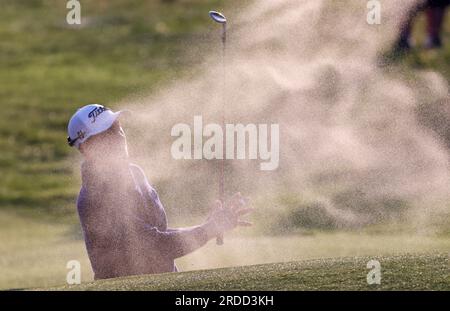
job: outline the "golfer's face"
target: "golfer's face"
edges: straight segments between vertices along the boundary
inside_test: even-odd
[[[126,136],[118,120],[113,123],[113,124],[108,130],[92,137],[85,143],[89,143],[89,149],[95,152],[95,156],[99,156],[103,158],[119,158],[128,156]]]

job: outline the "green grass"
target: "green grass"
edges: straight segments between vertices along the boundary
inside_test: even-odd
[[[67,286],[52,288],[56,290],[246,290],[359,290],[450,290],[450,270],[448,254],[415,255],[409,254],[400,256],[361,257],[326,259],[260,265],[170,274],[151,275],[98,281],[74,286]],[[373,259],[378,260],[381,265],[381,285],[368,285],[366,277],[369,270],[366,266],[368,262]]]
[[[409,253],[434,254],[447,252],[450,248],[450,239],[433,235],[405,234],[381,232],[374,233],[366,232],[319,232],[306,235],[298,235],[270,237],[253,236],[247,237],[240,236],[241,232],[237,232],[233,235],[227,235],[224,245],[219,247],[212,240],[204,247],[189,255],[175,261],[181,271],[194,271],[237,266],[311,260],[316,260],[322,258],[363,257],[377,258]],[[32,219],[0,211],[0,227],[2,231],[0,238],[0,289],[47,287],[65,285],[67,272],[66,263],[71,260],[78,260],[81,264],[81,277],[83,284],[92,282],[93,276],[82,238],[74,239],[74,235],[67,224],[59,223],[38,222]]]

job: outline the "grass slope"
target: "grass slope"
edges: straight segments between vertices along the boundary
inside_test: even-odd
[[[449,256],[445,254],[409,255],[372,258],[366,257],[327,259],[271,264],[188,272],[113,279],[88,283],[77,286],[69,286],[54,288],[54,290],[450,290]],[[370,259],[377,259],[381,264],[382,279],[380,285],[368,285],[366,279],[369,270],[365,267]]]

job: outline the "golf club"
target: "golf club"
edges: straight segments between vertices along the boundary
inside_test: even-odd
[[[222,128],[224,128],[225,118],[225,101],[226,103],[225,97],[226,91],[225,93],[226,77],[226,66],[225,62],[226,52],[226,33],[227,29],[226,27],[227,23],[227,19],[222,13],[215,11],[210,11],[209,14],[212,19],[216,22],[222,25],[222,60],[223,72],[222,76],[223,80],[222,95]],[[220,162],[219,175],[219,195],[220,201],[224,204],[225,195],[224,182],[224,158],[223,156]],[[219,235],[216,240],[216,245],[223,245],[223,235]]]

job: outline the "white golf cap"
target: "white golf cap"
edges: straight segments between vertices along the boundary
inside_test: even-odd
[[[68,137],[67,139],[70,146],[74,146],[77,148],[90,137],[108,130],[121,114],[123,111],[114,112],[104,106],[96,104],[90,104],[78,109],[74,115],[71,118],[68,125]]]

